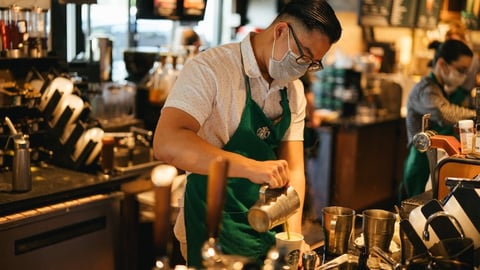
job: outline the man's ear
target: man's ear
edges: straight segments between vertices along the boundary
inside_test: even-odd
[[[289,30],[287,22],[281,21],[279,22],[277,22],[274,27],[274,39],[276,40],[283,34],[287,34],[287,30],[288,32]]]
[[[437,64],[441,67],[443,68],[444,67],[448,64],[447,63],[443,57],[441,57],[437,60]]]

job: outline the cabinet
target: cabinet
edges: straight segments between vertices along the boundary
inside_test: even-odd
[[[320,217],[322,208],[328,205],[336,205],[361,210],[369,208],[381,208],[388,209],[397,203],[398,193],[398,187],[401,181],[404,161],[406,154],[406,139],[404,119],[397,117],[390,118],[386,117],[370,123],[360,123],[349,120],[341,120],[329,123],[317,129],[320,141],[316,156],[308,161],[308,174],[310,194],[316,215]]]
[[[2,269],[59,269],[99,269],[118,269],[117,255],[119,232],[119,213],[122,193],[116,193],[96,195],[31,210],[23,213],[29,213],[28,215],[20,213],[8,216],[8,222],[0,222],[0,236],[2,240],[0,244]]]

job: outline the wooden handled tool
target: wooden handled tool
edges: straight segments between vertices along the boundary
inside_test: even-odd
[[[154,225],[154,239],[155,255],[159,257],[169,255],[169,238],[171,227],[170,219],[171,213],[171,189],[172,183],[177,174],[177,169],[169,165],[163,164],[153,168],[151,175],[153,184],[155,203],[154,210],[155,214]]]
[[[207,237],[212,238],[217,238],[219,233],[225,197],[225,191],[227,178],[228,166],[228,160],[221,157],[219,157],[211,163],[209,167],[208,178],[207,201],[206,219],[207,233]]]

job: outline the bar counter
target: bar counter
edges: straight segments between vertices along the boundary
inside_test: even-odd
[[[327,126],[334,126],[346,128],[353,127],[363,127],[373,125],[377,125],[382,123],[401,120],[404,119],[400,116],[395,114],[389,114],[382,116],[370,117],[352,116],[354,117],[341,118],[341,117],[330,119],[326,119],[322,121],[322,125]]]
[[[62,202],[96,194],[107,193],[120,190],[120,186],[124,183],[134,180],[139,176],[139,173],[132,173],[115,176],[108,176],[101,174],[92,174],[66,169],[52,165],[46,164],[39,166],[32,166],[32,189],[27,192],[17,193],[11,191],[12,172],[4,172],[0,173],[0,217],[48,205]]]
[[[122,173],[116,172],[117,175],[109,176],[72,170],[50,165],[32,166],[32,188],[29,192],[11,193],[12,172],[0,172],[0,244],[0,258],[2,269],[34,269],[40,264],[45,269],[91,269],[95,270],[116,269],[134,269],[138,262],[136,254],[130,251],[138,246],[137,234],[138,212],[135,206],[134,197],[136,190],[143,191],[152,187],[148,170],[139,170]]]

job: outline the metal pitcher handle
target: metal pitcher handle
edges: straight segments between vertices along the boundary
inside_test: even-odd
[[[266,202],[266,193],[269,187],[268,185],[262,185],[259,190],[259,197],[258,201],[262,203],[263,204],[267,203]]]
[[[465,238],[465,233],[460,223],[456,217],[444,211],[439,211],[429,216],[424,226],[424,230],[422,236],[423,240],[428,241],[430,240],[430,235],[428,229],[428,228],[431,222],[435,219],[441,216],[450,218],[459,231],[460,235],[460,238]]]
[[[279,197],[281,195],[287,195],[287,192],[288,186],[287,186],[280,188],[272,189],[267,185],[262,185],[260,189],[259,190],[259,203],[260,201],[263,205],[264,204],[273,199],[275,199]]]
[[[335,239],[335,235],[337,231],[337,220],[339,218],[335,215],[330,222],[329,238],[330,240],[328,241],[333,241],[331,240]]]

